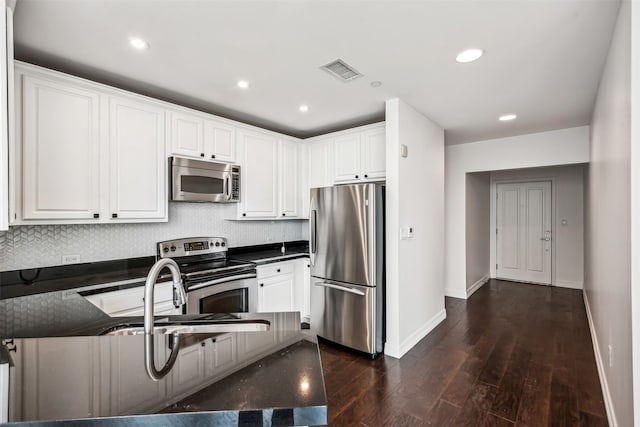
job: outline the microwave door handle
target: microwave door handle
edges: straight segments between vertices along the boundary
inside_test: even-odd
[[[231,199],[230,190],[230,177],[227,175],[225,178],[225,189],[224,191],[226,195],[226,199],[229,200]]]

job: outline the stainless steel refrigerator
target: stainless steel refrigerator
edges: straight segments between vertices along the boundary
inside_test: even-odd
[[[351,348],[374,355],[383,351],[384,343],[384,284],[385,278],[384,239],[384,186],[379,184],[353,184],[311,189],[310,212],[311,300],[311,327],[319,336]]]

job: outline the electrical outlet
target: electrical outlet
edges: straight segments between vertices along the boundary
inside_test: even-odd
[[[61,260],[62,264],[71,264],[80,263],[81,257],[79,254],[74,254],[70,255],[62,255]]]
[[[613,360],[613,349],[612,345],[608,345],[608,359],[609,367],[612,368],[614,363]]]

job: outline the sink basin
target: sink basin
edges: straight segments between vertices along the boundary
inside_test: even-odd
[[[194,320],[174,322],[155,322],[153,334],[212,334],[236,332],[256,332],[267,331],[271,328],[269,320],[255,319],[239,319],[235,320]],[[111,336],[138,335],[144,334],[144,327],[143,323],[130,323],[113,326],[104,331],[101,335]]]

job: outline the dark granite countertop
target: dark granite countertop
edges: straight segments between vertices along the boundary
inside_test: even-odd
[[[124,289],[130,287],[141,286],[155,260],[154,256],[49,267],[0,272],[0,300],[38,294],[99,285],[111,286],[115,289]],[[285,243],[285,254],[280,253],[282,243],[229,248],[228,257],[235,259],[263,264],[308,256],[308,241],[290,241]]]
[[[144,335],[111,336],[99,334],[123,324],[142,323],[142,317],[110,317],[80,295],[81,288],[61,290],[0,300],[0,339],[16,349],[7,354],[12,360],[10,424],[29,421],[30,426],[60,425],[105,426],[205,425],[209,426],[322,425],[327,423],[326,397],[318,348],[314,335],[300,330],[300,313],[249,313],[178,316],[157,316],[156,320],[167,319],[177,322],[193,319],[214,319],[229,316],[269,323],[269,331],[180,335],[180,349],[174,366],[164,379],[155,383],[146,374],[144,366]],[[168,335],[155,334],[156,367],[161,368],[171,352]],[[6,361],[7,351],[2,351],[2,360]]]
[[[284,242],[285,250],[284,255],[281,250],[282,243],[236,248],[230,248],[228,256],[237,260],[253,262],[259,265],[299,258],[309,257],[309,252],[308,241],[295,241],[293,242]]]

